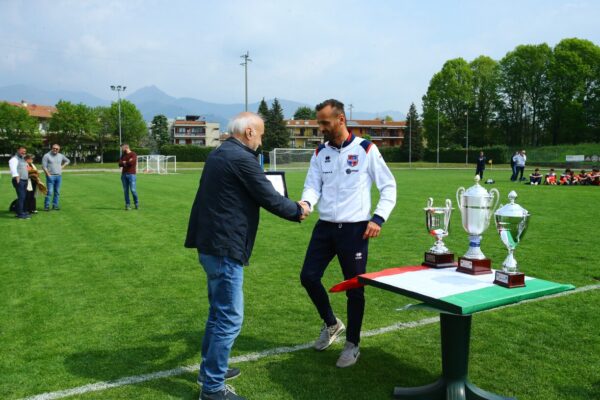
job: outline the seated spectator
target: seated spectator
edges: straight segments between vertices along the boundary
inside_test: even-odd
[[[552,185],[557,185],[557,177],[554,169],[552,167],[547,175],[546,173],[545,180],[545,184]]]
[[[568,167],[563,174],[561,174],[560,180],[560,184],[563,185],[571,185],[573,182],[573,173]]]
[[[583,185],[589,185],[591,181],[590,175],[584,170],[580,170],[582,171],[577,175],[577,178],[578,184]]]
[[[590,183],[591,185],[600,186],[600,172],[598,168],[593,168],[592,172],[590,174]]]
[[[542,176],[539,171],[539,168],[535,168],[534,172],[531,174],[530,175],[530,184],[533,185],[539,185],[542,181]]]

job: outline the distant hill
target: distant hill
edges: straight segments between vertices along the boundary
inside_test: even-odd
[[[200,115],[207,121],[220,123],[223,131],[229,119],[244,109],[244,103],[228,104],[223,104],[208,102],[193,98],[177,98],[169,95],[153,85],[139,89],[124,97],[136,105],[146,121],[151,121],[155,115],[163,114],[169,118],[185,117],[187,115]],[[35,104],[54,105],[61,99],[77,103],[83,103],[89,106],[109,106],[114,99],[109,100],[100,98],[86,92],[55,91],[38,89],[27,85],[13,85],[0,88],[0,100],[5,100],[18,102],[22,100]],[[400,120],[405,117],[402,113],[395,111],[385,111],[377,113],[354,111],[352,115],[354,119],[366,119],[383,118],[388,114],[395,120]],[[296,109],[303,106],[314,107],[314,105],[283,99],[278,99],[282,107],[285,119],[291,119]],[[249,111],[257,112],[260,102],[248,104]],[[271,106],[273,99],[266,99],[267,103]]]
[[[75,103],[83,103],[92,107],[109,105],[110,101],[95,96],[86,92],[56,91],[44,90],[24,85],[9,85],[11,86],[0,87],[0,100],[4,100],[16,102],[24,100],[31,104],[50,105],[55,105],[58,101],[63,100],[69,101]]]

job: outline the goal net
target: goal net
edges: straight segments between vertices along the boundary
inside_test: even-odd
[[[151,173],[162,174],[175,173],[177,167],[176,156],[154,155],[145,155],[137,157],[137,168],[138,172],[145,173]]]
[[[314,149],[306,148],[274,148],[269,154],[270,170],[272,171],[296,169],[302,169],[307,170],[309,167],[311,158],[315,151]]]

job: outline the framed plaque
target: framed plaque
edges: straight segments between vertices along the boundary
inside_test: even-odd
[[[267,178],[272,184],[276,191],[283,196],[288,197],[288,194],[284,171],[269,171],[264,173]]]

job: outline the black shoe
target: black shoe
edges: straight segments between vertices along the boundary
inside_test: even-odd
[[[228,368],[228,369],[225,375],[225,380],[226,380],[234,379],[241,375],[241,370],[238,368]],[[203,384],[204,379],[200,376],[199,375],[197,382],[201,387]]]
[[[139,209],[139,205],[138,204],[134,204],[136,205],[134,206],[137,211]]]
[[[28,214],[23,214],[21,215],[14,216],[17,218],[20,219],[31,219],[31,216]]]
[[[232,388],[226,385],[224,389],[218,392],[211,393],[207,393],[203,391],[200,396],[200,400],[246,400],[246,398],[240,396],[235,393]]]

